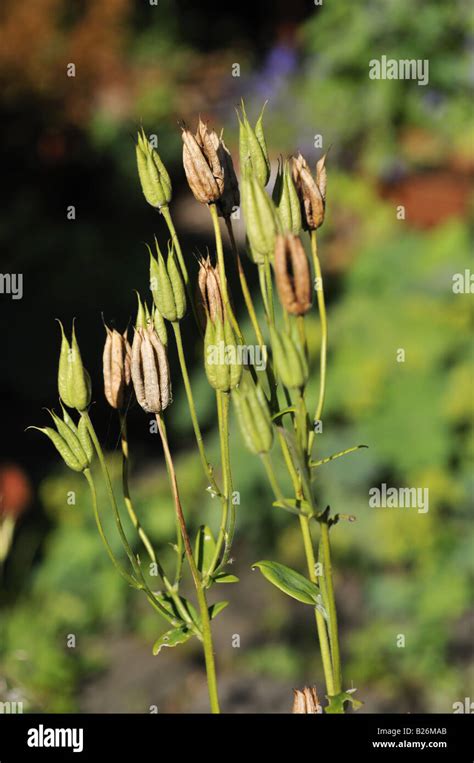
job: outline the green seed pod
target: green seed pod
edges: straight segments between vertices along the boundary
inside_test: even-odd
[[[229,392],[238,385],[242,374],[242,364],[239,355],[236,337],[229,319],[225,317],[223,322],[218,316],[214,321],[208,320],[205,333],[204,342],[205,371],[210,384],[214,389],[224,392]]]
[[[149,247],[150,257],[150,287],[155,305],[163,317],[171,322],[180,321],[184,315],[186,310],[186,299],[183,281],[174,253],[172,243],[168,248],[168,256],[166,264],[156,241],[157,259],[155,260]]]
[[[72,421],[69,425],[57,416],[54,411],[49,411],[50,414],[54,422],[59,435],[60,435],[72,452],[77,461],[85,468],[90,465],[86,454],[79,438],[77,429]]]
[[[147,327],[146,312],[139,294],[136,290],[136,294],[138,302],[137,311],[137,315],[135,323],[135,327],[136,329],[140,328],[144,329]]]
[[[242,176],[246,176],[248,173],[253,174],[261,185],[263,187],[267,184],[270,177],[271,168],[263,130],[263,114],[266,103],[263,107],[261,113],[254,129],[250,126],[246,113],[243,99],[241,103],[242,113],[242,120],[238,114],[239,126],[239,150],[241,170]]]
[[[247,236],[254,261],[258,264],[263,263],[267,257],[273,259],[275,244],[275,238],[278,231],[276,210],[271,200],[263,188],[255,177],[245,177],[242,181],[242,205],[246,223]]]
[[[35,429],[45,434],[52,442],[61,456],[66,465],[74,471],[81,472],[88,466],[78,460],[67,443],[57,431],[49,427],[39,428],[41,427],[30,426],[29,429]]]
[[[165,322],[162,315],[154,305],[153,308],[151,318],[151,322],[163,345],[166,348],[168,344],[168,338],[166,326]]]
[[[298,338],[272,328],[270,332],[273,357],[275,368],[284,386],[290,389],[302,389],[306,385],[309,375],[309,371],[304,351]]]
[[[267,401],[262,387],[258,384],[256,385],[250,376],[246,375],[238,387],[232,391],[232,395],[238,422],[247,448],[253,453],[258,454],[266,453],[271,449],[273,440],[273,428]]]
[[[94,449],[87,427],[85,420],[81,415],[77,427],[74,422],[60,401],[63,417],[63,421],[78,438],[85,454],[90,464],[92,462],[94,455]]]
[[[85,419],[81,416],[77,427],[78,435],[80,441],[83,449],[89,462],[92,463],[94,456],[94,450],[92,442],[87,427]]]
[[[58,386],[59,394],[62,400],[68,407],[75,408],[80,411],[86,410],[91,401],[91,384],[89,375],[83,366],[80,352],[75,333],[74,322],[72,330],[72,339],[71,346],[65,336],[62,324],[59,321],[62,338],[58,374]]]
[[[160,208],[168,205],[172,197],[172,189],[169,175],[160,158],[157,152],[152,146],[146,136],[142,127],[142,131],[138,133],[138,141],[136,147],[136,156],[139,176],[143,193],[148,203],[155,208]]]
[[[279,159],[278,172],[273,190],[272,197],[275,204],[280,222],[284,232],[288,232],[297,235],[300,233],[302,224],[300,200],[293,180],[290,165],[288,161],[284,163]]]

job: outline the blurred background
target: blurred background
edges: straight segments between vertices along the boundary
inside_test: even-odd
[[[104,334],[101,316],[123,330],[135,310],[134,288],[146,295],[148,262],[144,241],[167,241],[163,221],[143,200],[136,172],[133,141],[139,126],[158,136],[159,150],[174,181],[173,213],[192,271],[196,254],[212,242],[207,212],[189,194],[181,164],[180,119],[193,126],[199,115],[225,130],[226,142],[237,157],[237,122],[234,110],[243,95],[252,119],[268,98],[264,125],[273,163],[300,148],[311,164],[330,146],[327,217],[319,238],[329,304],[330,344],[325,432],[318,439],[321,456],[361,442],[370,448],[321,468],[317,495],[321,503],[357,517],[356,523],[340,523],[333,531],[335,582],[341,630],[345,688],[356,687],[365,712],[451,712],[453,703],[473,694],[471,595],[474,557],[472,510],[472,295],[453,292],[453,275],[471,269],[469,219],[473,170],[472,89],[473,17],[465,1],[383,0],[325,2],[273,0],[244,5],[140,0],[39,0],[27,4],[4,0],[0,14],[0,150],[4,194],[0,221],[1,271],[23,274],[23,299],[0,293],[1,340],[0,549],[3,554],[0,594],[0,701],[22,701],[26,712],[147,712],[151,704],[162,712],[207,710],[207,697],[198,643],[152,656],[151,645],[167,625],[117,575],[99,543],[83,479],[62,467],[47,440],[26,426],[46,424],[45,406],[57,406],[58,316],[68,325],[76,315],[80,346],[94,384],[93,418],[118,476],[117,423],[102,394],[100,369]],[[286,598],[251,570],[251,562],[270,557],[305,571],[297,521],[275,508],[258,460],[249,455],[234,427],[232,454],[236,489],[241,492],[233,570],[242,581],[224,591],[231,604],[214,624],[223,709],[232,712],[288,712],[294,687],[323,682],[310,609]],[[144,413],[136,406],[130,413],[134,495],[142,522],[160,549],[173,537],[174,523],[161,449]],[[167,414],[189,524],[218,524],[218,508],[205,491],[178,372],[173,373],[175,402]],[[213,394],[203,375],[201,351],[188,316],[183,325],[199,410],[211,454],[218,449]],[[430,511],[368,508],[368,489],[381,484],[429,487]],[[369,60],[382,57],[429,59],[429,84],[423,88],[414,81],[368,79]],[[309,328],[316,394],[319,332],[316,310]],[[256,287],[254,267],[245,259],[249,281]],[[66,76],[68,62],[76,65],[76,77]],[[66,503],[70,490],[76,491],[76,506]],[[68,634],[76,635],[76,648],[67,648]],[[240,634],[241,648],[232,648],[232,635]],[[406,648],[397,647],[397,634],[405,634]],[[75,206],[76,220],[66,219],[69,205]],[[404,205],[406,220],[397,219],[397,206]],[[404,364],[395,359],[399,348],[406,350]],[[323,149],[314,147],[317,134],[323,135]]]

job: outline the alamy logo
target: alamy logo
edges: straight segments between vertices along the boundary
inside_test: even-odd
[[[4,274],[0,273],[0,294],[10,294],[13,300],[22,299],[23,293],[23,274],[7,273]]]
[[[369,63],[369,79],[408,80],[417,80],[418,85],[426,86],[429,81],[429,63],[428,59],[404,59],[400,60],[388,58],[384,54],[380,59],[371,59]]]
[[[257,371],[262,371],[266,369],[267,359],[267,347],[258,345],[226,345],[224,341],[218,343],[209,345],[207,349],[207,363],[210,365],[229,365],[233,366],[240,365],[244,366],[249,365],[254,366]]]
[[[27,741],[28,747],[49,747],[72,748],[73,752],[83,752],[83,740],[84,730],[75,728],[46,728],[41,724],[36,728],[29,728]]]
[[[404,488],[389,487],[383,482],[380,487],[374,487],[369,490],[369,506],[379,508],[416,508],[419,513],[427,513],[429,509],[429,488],[402,487]]]

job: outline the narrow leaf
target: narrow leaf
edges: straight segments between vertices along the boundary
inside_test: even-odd
[[[320,591],[318,586],[296,571],[286,566],[279,563],[265,560],[254,564],[252,568],[258,568],[267,580],[288,595],[303,603],[314,606],[321,607]]]

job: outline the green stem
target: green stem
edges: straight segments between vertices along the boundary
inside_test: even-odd
[[[194,624],[186,609],[180,599],[175,588],[168,579],[162,565],[157,557],[151,544],[137,517],[130,494],[128,477],[129,471],[129,453],[127,431],[126,414],[119,412],[121,431],[121,441],[123,458],[122,467],[122,481],[124,500],[131,520],[148,553],[151,560],[155,565],[169,595],[174,602],[177,610],[188,626],[192,629]],[[178,537],[178,558],[181,558],[182,539],[180,531]],[[151,593],[154,600],[155,597],[146,585],[147,593]]]
[[[225,566],[229,556],[235,525],[235,508],[232,502],[232,480],[230,464],[228,419],[229,409],[229,394],[216,391],[221,458],[224,483],[222,502],[221,522],[214,555],[210,565],[208,577]],[[224,544],[224,555],[219,565],[217,564]]]
[[[317,251],[317,243],[316,230],[311,231],[311,250],[315,276],[317,280],[317,299],[321,325],[321,341],[320,364],[320,384],[318,401],[313,422],[313,427],[309,437],[309,450],[310,454],[313,445],[315,436],[314,425],[320,421],[324,404],[326,388],[326,366],[327,354],[328,332],[326,308],[321,266]]]
[[[130,562],[136,574],[140,577],[141,574],[135,557],[125,533],[122,525],[119,512],[105,458],[102,448],[98,439],[90,417],[87,411],[83,411],[81,414],[84,419],[91,438],[98,456],[101,468],[110,502],[113,508],[116,526]]]
[[[174,330],[179,360],[187,398],[196,441],[201,461],[206,477],[209,481],[210,485],[216,494],[220,496],[220,490],[214,477],[212,467],[209,463],[206,456],[203,439],[197,416],[193,394],[185,357],[180,326],[178,322],[173,322],[172,325]]]
[[[282,491],[279,485],[278,480],[275,474],[274,467],[270,457],[269,453],[261,453],[260,456],[263,463],[271,486],[275,496],[278,501],[284,501],[284,496]]]
[[[98,509],[97,495],[95,486],[90,469],[86,468],[83,473],[88,483],[90,489],[94,516],[99,533],[101,539],[109,557],[120,575],[131,585],[136,588],[138,587],[137,582],[122,566],[115,556],[106,537],[100,517]]]
[[[211,713],[220,713],[217,689],[217,684],[210,619],[206,596],[194,558],[186,525],[180,499],[175,469],[162,419],[160,414],[156,414],[156,419],[168,468],[175,507],[182,534],[186,556],[196,591],[201,618],[202,640],[204,652]]]
[[[145,591],[147,597],[154,608],[166,619],[170,622],[170,616],[166,609],[159,603],[148,585],[141,569],[140,565],[134,555],[123,528],[109,473],[103,451],[89,415],[87,411],[82,411],[81,415],[85,420],[88,431],[93,443],[98,456],[108,495],[114,513],[115,523],[124,547],[132,567],[139,580],[135,580],[132,576],[136,587]]]
[[[201,325],[196,312],[195,301],[186,265],[179,240],[172,218],[169,207],[161,207],[161,213],[165,220],[173,242],[175,250],[177,254],[179,263],[183,278],[189,302],[191,307],[196,324],[200,332],[202,333]]]
[[[327,691],[329,697],[336,694],[331,657],[330,647],[325,619],[319,610],[315,609],[315,616],[319,640]],[[315,567],[315,560],[309,522],[308,518],[300,515],[299,517],[303,539],[304,546],[309,576],[311,581],[317,584],[317,577]]]
[[[157,565],[159,569],[161,569],[151,543],[145,531],[139,521],[132,504],[129,487],[129,452],[126,414],[120,411],[119,414],[121,439],[122,459],[122,485],[124,500],[129,516],[134,527],[143,543],[146,550],[152,562]]]
[[[225,308],[234,329],[241,343],[243,343],[243,339],[240,328],[235,317],[230,302],[225,267],[222,239],[217,208],[215,204],[210,204],[209,208],[213,224],[214,232],[215,236],[219,275],[220,284],[222,289],[222,294]]]
[[[235,240],[231,219],[228,216],[225,220],[234,257],[244,299],[251,322],[258,342],[262,348],[264,345],[264,341],[260,326],[258,322],[254,305],[239,253]]]
[[[338,631],[337,615],[333,583],[330,547],[329,528],[327,522],[321,522],[321,543],[322,551],[323,571],[326,587],[329,611],[328,611],[331,646],[333,669],[335,694],[340,693],[342,684],[341,668]]]

